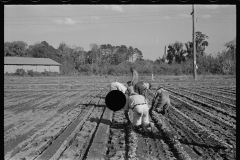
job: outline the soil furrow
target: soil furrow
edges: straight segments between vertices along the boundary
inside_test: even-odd
[[[221,108],[223,110],[227,110],[225,111],[229,112],[233,114],[236,113],[236,107],[232,105],[228,104],[220,103],[222,102],[217,102],[217,101],[206,98],[200,97],[192,94],[180,92],[175,90],[165,89],[168,90],[170,92],[174,93],[187,98],[191,98],[201,102],[207,103],[212,105],[216,107],[216,106]]]
[[[219,102],[217,103],[222,103],[232,107],[235,107],[236,105],[236,101],[233,101],[225,98],[224,100],[223,96],[221,99],[220,97],[216,98],[217,97],[213,98],[208,95],[209,96],[205,96],[205,95],[193,92],[184,90],[171,88],[172,89],[177,90],[179,93],[179,91],[183,94],[190,94],[195,95],[199,97],[200,97],[214,101]]]
[[[110,123],[111,125],[113,111],[112,111],[107,108],[106,108],[102,118],[101,119],[98,130],[97,131],[92,143],[87,154],[88,154],[86,159],[88,160],[101,159],[101,158],[103,159],[106,155],[107,147],[107,143],[109,139],[109,129]]]
[[[72,159],[72,160],[77,159],[83,159],[85,153],[87,149],[87,147],[92,137],[95,130],[96,130],[97,124],[100,118],[103,113],[104,108],[102,107],[95,107],[91,114],[88,118],[83,125],[82,129],[76,135],[74,139],[66,149],[61,155],[61,158],[60,156],[59,160]]]
[[[189,90],[194,89],[196,89],[202,91],[206,91],[212,94],[220,95],[225,96],[228,98],[236,100],[236,92],[235,94],[227,92],[228,91],[219,90],[215,88],[209,88],[197,87],[193,88],[183,87],[186,89],[191,89]]]
[[[112,123],[110,127],[110,131],[109,140],[107,146],[107,150],[105,160],[117,160],[126,159],[126,143],[125,134],[126,121],[125,119],[123,110],[121,110],[119,111],[113,112],[113,116]]]
[[[170,97],[175,101],[180,101],[184,103],[190,104],[191,106],[195,106],[191,109],[196,110],[199,108],[198,112],[199,111],[203,111],[203,114],[208,113],[209,116],[213,115],[214,117],[218,117],[219,120],[227,125],[232,127],[235,128],[236,122],[236,118],[233,114],[228,112],[223,112],[225,111],[216,108],[216,107],[208,105],[209,104],[204,105],[204,106],[198,103],[193,103],[197,101],[194,100],[194,98],[192,102],[191,98],[184,98],[179,95],[177,95],[171,94]],[[197,108],[193,108],[196,107],[198,107]]]
[[[236,104],[236,99],[234,99],[231,97],[225,97],[227,96],[212,93],[205,90],[201,90],[197,89],[199,90],[193,89],[190,90],[185,88],[180,87],[179,89],[182,91],[184,91],[194,94],[199,95],[197,94],[204,95],[204,97],[209,97],[213,99],[222,101],[227,102],[231,104]]]

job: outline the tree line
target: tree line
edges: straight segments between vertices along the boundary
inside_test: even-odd
[[[143,53],[137,48],[130,46],[120,45],[122,46],[113,46],[110,44],[104,44],[100,45],[94,44],[90,44],[90,51],[85,51],[81,46],[71,46],[63,42],[56,49],[45,41],[31,45],[29,45],[22,41],[14,41],[12,42],[4,42],[4,56],[24,57],[45,58],[49,58],[61,64],[60,68],[61,74],[66,75],[129,75],[129,67],[134,67],[138,70],[140,74],[148,75],[152,74],[165,75],[180,75],[184,74],[187,75],[193,73],[193,46],[192,42],[188,42],[184,43],[177,41],[173,44],[169,44],[166,52],[161,59],[160,57],[154,61],[143,59]],[[207,40],[208,36],[198,31],[196,34],[196,43],[197,65],[198,67],[197,74],[235,74],[236,56],[236,38],[233,40],[225,44],[226,49],[218,53],[216,57],[205,53],[205,48],[209,45]],[[132,64],[133,57],[137,58]]]

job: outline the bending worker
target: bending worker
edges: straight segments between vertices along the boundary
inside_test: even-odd
[[[151,87],[151,84],[148,82],[138,81],[140,82],[137,82],[134,88],[134,92],[140,95],[143,95],[146,99],[148,101],[147,95],[148,91]],[[129,81],[127,83],[128,86],[130,86],[133,84],[131,83],[133,82]]]
[[[142,95],[146,98],[147,98],[147,94],[146,96],[147,90],[149,90],[151,87],[151,83],[147,82],[140,81],[138,82],[137,82],[135,86],[134,91],[139,94]]]
[[[131,122],[129,116],[129,110],[131,109],[133,112],[133,120],[132,124],[133,128],[140,129],[142,125],[142,127],[145,132],[146,132],[150,131],[146,128],[151,126],[152,132],[155,127],[153,123],[149,121],[149,108],[147,104],[147,102],[144,96],[136,94],[133,89],[133,88],[132,84],[131,86],[128,86],[128,91],[130,94],[130,95],[127,99],[124,109],[125,116],[129,124],[131,124]]]
[[[128,92],[126,87],[121,83],[117,82],[113,82],[110,84],[110,88],[111,92],[113,90],[118,90],[125,94],[127,94],[127,92]]]
[[[138,72],[132,67],[131,66],[130,70],[132,74],[132,80],[126,83],[129,85],[131,85],[132,84],[133,86],[134,91],[139,94],[144,96],[146,99],[146,93],[147,89],[150,89],[151,88],[151,84],[149,82],[139,81],[138,80]],[[130,83],[131,81],[131,84]]]
[[[170,105],[170,100],[168,91],[164,90],[163,87],[159,87],[156,92],[152,101],[152,106],[151,110],[154,110],[164,115],[166,114]]]

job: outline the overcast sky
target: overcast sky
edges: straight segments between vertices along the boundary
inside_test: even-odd
[[[164,51],[164,47],[177,41],[183,42],[192,41],[192,19],[191,15],[192,9],[192,5],[104,5],[10,5],[4,6],[4,41],[12,42],[13,41],[23,41],[30,45],[39,42],[46,41],[56,49],[62,41],[69,45],[74,45],[83,47],[87,52],[91,43],[95,43],[99,45],[104,44],[110,44],[116,46],[122,45],[131,46],[142,51],[144,59],[155,60],[163,55]],[[197,21],[195,27],[196,31],[199,31],[208,36],[209,46],[205,48],[206,53],[213,54],[224,49],[224,44],[236,37],[236,5],[194,5],[195,9],[195,14]]]

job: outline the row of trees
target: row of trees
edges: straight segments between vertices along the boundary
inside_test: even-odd
[[[198,73],[203,74],[203,73],[224,74],[235,74],[236,70],[236,38],[231,41],[227,42],[224,46],[227,48],[221,52],[217,53],[217,57],[214,57],[210,54],[205,54],[205,49],[209,44],[207,40],[208,36],[198,31],[197,33],[196,31],[196,43],[195,41],[196,49],[196,54],[198,69]],[[156,60],[159,64],[163,62],[167,62],[169,64],[180,64],[185,63],[184,65],[188,64],[188,63],[192,62],[193,56],[193,44],[192,42],[182,43],[183,42],[176,41],[175,43],[168,45],[168,47],[167,54],[163,56],[163,57]]]
[[[192,59],[193,57],[193,43],[191,42],[184,43],[177,41],[175,43],[168,45],[167,55],[164,55],[162,59],[163,62],[167,61],[170,64],[175,62],[176,63],[180,63],[184,62],[188,59]],[[208,40],[207,42],[208,36],[205,35],[198,31],[197,33],[196,31],[196,57],[198,58],[205,55],[205,47],[208,46]]]
[[[134,48],[131,46],[128,47],[124,45],[118,46],[113,46],[109,44],[98,45],[96,44],[90,44],[90,51],[84,51],[83,47],[77,46],[72,46],[65,44],[67,43],[62,42],[57,49],[50,45],[45,41],[28,46],[27,43],[20,41],[16,41],[12,42],[4,42],[4,56],[30,57],[39,58],[50,58],[62,64],[61,69],[61,73],[66,74],[77,72],[86,72],[86,68],[90,74],[95,74],[97,73],[92,71],[96,68],[100,68],[106,66],[117,65],[121,63],[125,62],[132,59],[133,55],[137,56],[137,61],[142,60],[142,52],[138,48]]]
[[[124,75],[129,74],[129,67],[134,66],[136,67],[140,74],[152,74],[150,73],[159,74],[192,74],[193,70],[192,64],[193,52],[193,46],[192,42],[183,43],[178,41],[172,44],[168,45],[168,49],[166,55],[154,61],[148,60],[144,60],[142,52],[138,48],[128,47],[124,45],[118,46],[113,46],[110,44],[105,44],[99,45],[91,43],[89,51],[84,51],[84,48],[77,46],[70,46],[63,42],[56,49],[45,41],[28,46],[24,41],[15,41],[13,42],[4,42],[4,56],[32,57],[39,58],[50,58],[61,64],[61,73],[65,75],[74,74],[85,74],[92,75],[90,74],[107,75]],[[226,43],[225,45],[226,49],[221,52],[215,57],[205,53],[205,48],[209,45],[207,40],[208,36],[200,32],[196,32],[196,50],[197,56],[198,74],[235,74],[236,56],[236,39]],[[137,57],[137,59],[133,64],[128,61],[132,60],[133,55]]]

